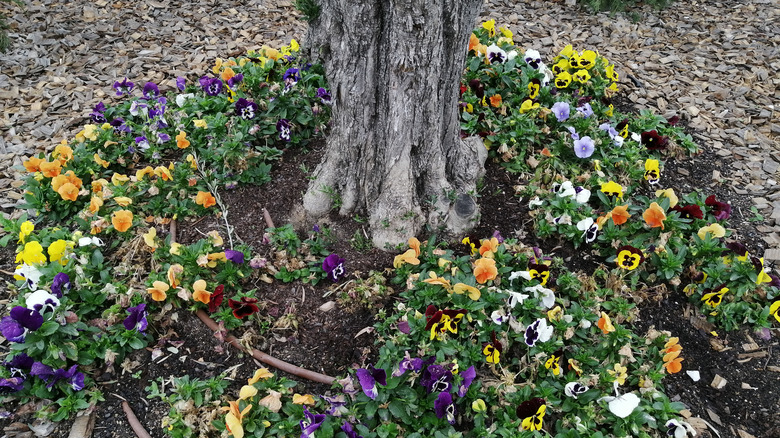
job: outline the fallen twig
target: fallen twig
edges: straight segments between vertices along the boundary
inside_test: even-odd
[[[269,355],[256,349],[252,349],[250,352],[254,358],[266,364],[274,367],[280,370],[302,378],[321,383],[332,384],[336,379],[332,377],[293,365]],[[197,310],[196,315],[213,331],[219,330],[218,324],[212,319],[202,310]],[[225,337],[225,342],[242,351],[246,351],[241,345],[237,338],[232,335],[228,334]]]
[[[176,219],[172,219],[170,222],[169,226],[170,242],[174,244],[177,240],[177,223]]]
[[[271,218],[269,213],[266,208],[262,209],[263,216],[268,227],[271,228],[275,228],[274,224]]]
[[[144,428],[132,410],[127,401],[122,401],[122,407],[125,413],[129,423],[134,432],[138,438],[151,438],[151,436]]]

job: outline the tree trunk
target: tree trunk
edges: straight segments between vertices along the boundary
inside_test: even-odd
[[[336,207],[341,215],[368,214],[374,245],[381,248],[402,243],[419,232],[425,223],[460,234],[478,221],[478,210],[474,197],[477,179],[483,175],[486,150],[479,139],[461,140],[457,108],[459,83],[463,69],[468,39],[483,0],[319,0],[321,14],[310,25],[307,43],[313,58],[324,64],[333,99],[332,129],[323,160],[317,168],[303,200],[304,208],[309,217],[320,218]]]

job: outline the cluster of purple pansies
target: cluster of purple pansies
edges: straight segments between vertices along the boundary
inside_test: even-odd
[[[344,265],[346,259],[340,258],[336,253],[328,255],[323,261],[322,266],[323,271],[327,274],[328,278],[334,282],[338,281],[345,276],[346,272]]]
[[[25,353],[19,353],[8,361],[3,362],[3,366],[9,371],[10,376],[6,378],[0,378],[0,393],[7,393],[21,391],[24,387],[24,382],[28,379],[28,375],[35,376],[46,382],[46,387],[50,389],[59,381],[66,381],[74,391],[81,391],[84,387],[85,374],[78,372],[78,365],[73,365],[67,369],[63,368],[55,369],[40,362],[35,361]]]

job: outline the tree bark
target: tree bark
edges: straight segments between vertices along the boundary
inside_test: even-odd
[[[304,208],[309,217],[321,217],[336,208],[342,216],[360,212],[368,215],[374,245],[381,248],[402,243],[419,232],[424,224],[458,233],[474,225],[478,218],[478,208],[474,197],[477,179],[482,176],[487,152],[479,139],[460,140],[458,114],[458,91],[469,37],[482,0],[320,0],[320,16],[310,23],[307,44],[313,59],[324,64],[333,99],[332,127],[323,160],[315,171],[303,201]]]

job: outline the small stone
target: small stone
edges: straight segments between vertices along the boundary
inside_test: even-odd
[[[318,309],[322,312],[326,312],[330,311],[334,308],[335,308],[336,303],[332,300],[322,304]]]
[[[682,168],[678,168],[677,171],[680,174],[685,176],[689,176],[690,174],[690,172],[686,169]]]
[[[764,256],[765,260],[780,260],[780,248],[770,248],[765,251]]]
[[[690,106],[686,108],[686,109],[691,116],[696,117],[700,112],[700,111],[697,107],[693,106]]]
[[[697,370],[687,370],[686,373],[694,382],[698,382],[700,379],[700,372]]]
[[[765,172],[771,175],[778,171],[779,168],[780,170],[780,163],[778,163],[770,158],[768,158],[764,160],[762,168]]]

